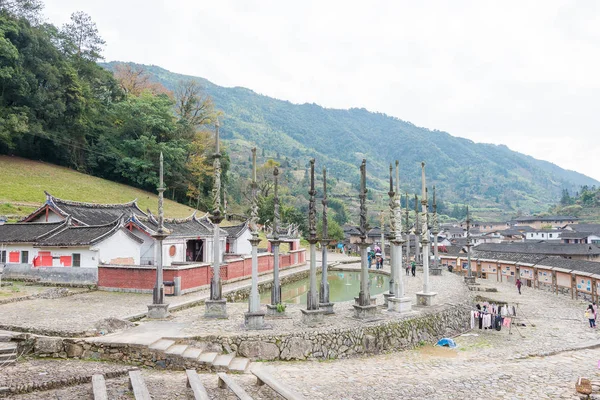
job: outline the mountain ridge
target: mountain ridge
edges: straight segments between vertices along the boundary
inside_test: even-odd
[[[331,175],[355,185],[358,179],[358,166],[363,158],[367,158],[370,183],[374,190],[385,193],[389,162],[400,159],[402,191],[418,192],[420,187],[420,161],[426,161],[428,184],[435,184],[441,198],[451,203],[476,203],[489,208],[500,208],[509,212],[521,210],[527,212],[546,211],[549,205],[557,202],[563,189],[575,191],[582,185],[600,185],[598,181],[576,171],[564,169],[553,163],[511,150],[505,145],[475,142],[469,139],[453,136],[448,132],[420,127],[394,116],[361,108],[340,109],[323,107],[314,103],[299,104],[261,94],[242,86],[222,87],[204,78],[173,73],[161,67],[130,63],[144,69],[153,80],[172,90],[180,80],[194,79],[202,84],[206,93],[212,97],[216,107],[224,112],[221,128],[223,138],[232,144],[232,152],[242,152],[254,144],[284,158],[295,160],[302,166],[311,157],[315,157],[320,166],[327,165]],[[100,64],[110,70],[119,62]]]

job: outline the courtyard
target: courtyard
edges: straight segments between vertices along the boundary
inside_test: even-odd
[[[574,389],[575,381],[581,376],[600,382],[598,331],[590,329],[583,315],[587,302],[549,292],[525,288],[520,296],[513,284],[479,280],[479,291],[469,291],[459,276],[444,272],[442,276],[431,276],[431,283],[436,295],[436,307],[452,307],[466,302],[474,306],[477,301],[504,302],[515,306],[516,314],[512,326],[499,331],[474,329],[455,336],[456,348],[438,347],[427,341],[421,341],[407,350],[370,355],[355,354],[349,357],[329,360],[277,361],[254,361],[252,366],[259,366],[279,381],[309,399],[481,399],[579,398]],[[149,344],[163,337],[250,335],[280,335],[303,331],[309,333],[320,329],[303,327],[299,315],[303,304],[288,304],[287,318],[267,321],[273,329],[260,332],[243,332],[243,313],[248,309],[245,300],[228,304],[229,320],[208,320],[203,318],[205,291],[167,300],[179,307],[167,321],[148,321],[143,315],[150,296],[146,294],[83,291],[49,299],[34,298],[0,305],[0,321],[3,326],[10,324],[58,333],[83,332],[89,335],[99,335],[93,329],[99,321],[111,317],[123,319],[136,314],[135,326],[110,334],[92,337],[87,340]],[[90,377],[95,373],[105,373],[109,399],[132,399],[127,373],[137,366],[121,362],[92,361],[86,358],[73,359],[21,357],[15,365],[0,367],[0,387],[11,387],[10,399],[92,399]],[[183,371],[142,368],[142,374],[154,399],[193,399]],[[381,312],[381,318],[373,323],[351,319],[351,302],[342,302],[335,305],[336,315],[326,316],[326,329],[333,331],[349,326],[376,324],[398,317]],[[280,399],[268,386],[257,386],[254,375],[247,373],[232,376],[254,399]],[[199,371],[200,378],[213,399],[235,399],[231,392],[217,387],[217,377],[213,372]],[[403,276],[408,297],[421,289],[422,276],[419,272],[415,278]],[[348,264],[337,265],[339,274],[360,268],[351,258]],[[224,293],[246,287],[247,280],[224,286]],[[413,303],[414,317],[431,312]],[[284,274],[301,274],[306,267],[301,267]],[[382,295],[377,295],[377,304],[383,303]],[[264,282],[271,277],[267,274],[261,277]]]

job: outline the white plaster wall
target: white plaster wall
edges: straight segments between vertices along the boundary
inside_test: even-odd
[[[73,253],[77,253],[80,254],[81,264],[81,268],[97,268],[99,261],[97,251],[84,247],[77,247],[59,248],[46,247],[42,248],[39,248],[38,251],[50,251],[53,258],[53,267],[64,267],[60,263],[60,259],[54,257],[67,256],[72,256]]]
[[[156,257],[155,252],[155,240],[143,232],[139,230],[134,228],[131,232],[133,234],[144,241],[140,247],[140,261],[147,265],[147,261],[150,260],[154,263]]]
[[[527,232],[526,235],[526,240],[538,240],[553,241],[560,240],[560,232]],[[551,233],[552,237],[548,237]]]
[[[595,241],[600,241],[600,236],[593,235],[589,235],[587,239],[587,244],[591,244]]]
[[[185,256],[186,240],[182,238],[176,239],[171,239],[167,238],[167,239],[163,241],[162,251],[163,261],[163,266],[170,266],[174,262],[185,262]],[[169,248],[173,245],[177,248],[174,256],[172,258],[169,254]]]
[[[48,221],[46,221],[46,218],[45,213],[43,213],[34,219],[28,222],[61,222],[65,219],[52,211],[49,211],[48,217]]]
[[[9,253],[16,251],[20,252],[23,251],[29,251],[28,258],[28,264],[32,264],[33,260],[37,255],[37,250],[30,244],[10,244],[6,245],[0,244],[0,251],[6,251],[6,259],[7,265],[9,262]],[[21,264],[21,256],[19,253],[19,261],[15,264]]]
[[[134,258],[134,265],[138,265],[140,261],[140,252],[141,244],[128,235],[123,229],[120,229],[109,237],[95,244],[92,249],[98,249],[98,256],[99,260],[109,264],[111,259],[120,258]]]
[[[205,244],[204,262],[211,263],[213,262],[213,237],[211,237],[206,239]],[[222,236],[219,241],[220,245],[219,252],[220,250],[220,261],[223,261],[226,248],[226,236]]]
[[[251,233],[249,229],[246,229],[234,242],[232,253],[239,254],[251,254],[252,247],[249,241],[251,238]]]

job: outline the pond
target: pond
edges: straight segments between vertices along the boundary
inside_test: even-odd
[[[352,300],[359,295],[360,279],[360,272],[334,271],[328,271],[328,279],[330,291],[330,302],[340,302]],[[281,289],[282,301],[285,303],[306,304],[307,300],[307,292],[309,288],[309,278],[308,278],[288,284],[283,285]],[[372,296],[385,292],[389,290],[389,277],[381,274],[369,273],[370,285],[370,292]],[[260,294],[261,298],[261,303],[266,304],[270,303],[270,291],[265,291]],[[317,290],[319,290],[321,278],[319,273],[317,281]]]

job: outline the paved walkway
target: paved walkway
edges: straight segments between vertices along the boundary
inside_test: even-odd
[[[498,293],[483,293],[488,297],[518,305],[517,321],[528,326],[496,331],[474,329],[471,333],[479,336],[462,336],[455,338],[458,349],[427,347],[417,350],[370,357],[331,361],[326,363],[314,362],[292,363],[265,363],[265,367],[277,378],[313,399],[384,399],[391,398],[414,399],[538,399],[575,398],[574,383],[580,375],[600,381],[598,365],[600,358],[600,348],[570,350],[578,347],[600,345],[600,331],[590,329],[583,315],[585,303],[568,297],[531,289],[524,291],[520,297],[512,284],[483,283],[500,289]]]

